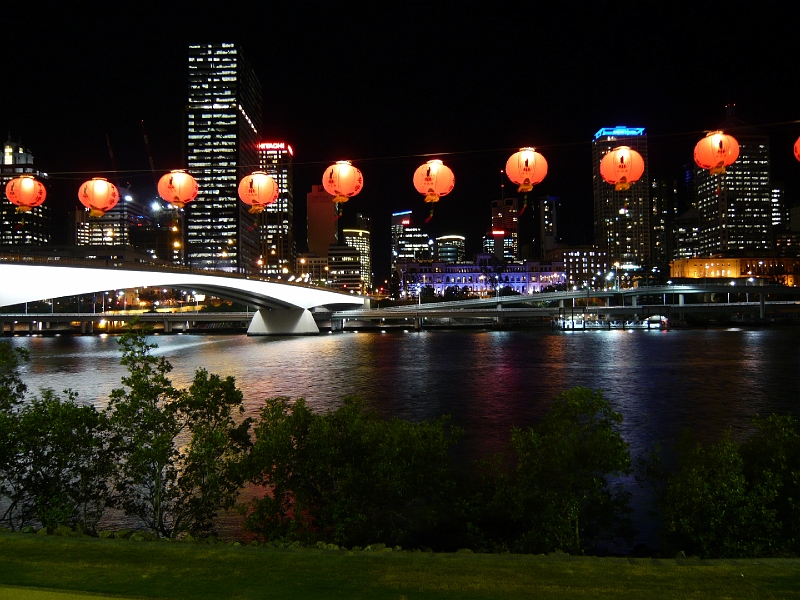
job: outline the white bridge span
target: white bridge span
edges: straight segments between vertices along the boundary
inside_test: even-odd
[[[0,263],[0,307],[45,299],[99,292],[114,289],[126,289],[140,287],[168,287],[209,294],[259,308],[248,329],[248,335],[293,335],[314,334],[319,332],[309,308],[326,307],[334,310],[364,306],[365,298],[297,284],[270,282],[235,276],[214,275],[181,271],[140,270],[119,268],[98,268]]]

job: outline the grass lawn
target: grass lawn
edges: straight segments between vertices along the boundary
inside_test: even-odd
[[[449,598],[644,598],[651,600],[662,598],[800,598],[800,559],[714,560],[677,560],[514,555],[326,551],[311,549],[282,550],[258,547],[72,538],[0,532],[0,600],[86,600],[102,598],[214,598],[251,599],[274,597],[282,600],[324,598],[444,599]]]

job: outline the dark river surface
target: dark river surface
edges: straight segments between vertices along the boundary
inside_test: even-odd
[[[317,411],[336,407],[343,394],[359,394],[381,414],[417,421],[448,414],[465,432],[458,459],[467,462],[503,448],[511,427],[533,425],[547,410],[555,394],[578,385],[602,390],[615,409],[623,414],[622,432],[636,461],[658,442],[669,460],[670,449],[683,429],[690,429],[701,441],[714,441],[730,426],[736,438],[747,434],[752,416],[776,412],[800,415],[800,328],[734,329],[711,330],[551,332],[547,331],[449,331],[394,333],[343,333],[291,338],[249,338],[243,335],[221,336],[174,335],[151,338],[173,365],[172,380],[178,386],[188,386],[198,366],[221,375],[233,375],[244,394],[247,413],[255,417],[265,398],[276,396],[303,397]],[[120,365],[116,338],[111,336],[15,337],[6,341],[29,350],[32,357],[22,373],[31,393],[44,387],[76,390],[82,401],[105,407],[110,390],[119,386],[124,370]],[[655,525],[647,515],[650,495],[630,482],[640,541],[655,545]]]

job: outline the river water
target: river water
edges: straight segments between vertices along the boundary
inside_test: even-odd
[[[290,338],[250,338],[243,335],[222,336],[176,335],[151,338],[173,365],[172,382],[187,387],[199,366],[221,375],[233,375],[244,394],[247,413],[255,417],[265,398],[276,396],[303,397],[317,411],[335,408],[344,394],[359,394],[383,416],[395,416],[416,421],[447,414],[466,431],[459,458],[467,461],[504,448],[511,427],[526,427],[541,418],[558,392],[577,386],[600,388],[623,417],[622,431],[635,460],[657,443],[669,451],[683,429],[689,429],[702,441],[714,441],[729,426],[737,437],[747,433],[751,417],[776,412],[800,415],[800,330],[794,328],[752,329],[731,328],[711,330],[554,332],[550,331],[449,331],[393,333],[342,333]],[[118,387],[123,373],[115,336],[65,336],[61,337],[14,337],[5,341],[31,351],[31,361],[24,367],[23,378],[32,393],[41,387],[77,390],[80,400],[104,407],[111,389]],[[653,526],[646,519],[648,496],[630,483],[643,541],[653,545]]]

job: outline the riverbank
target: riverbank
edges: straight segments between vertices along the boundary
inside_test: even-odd
[[[15,597],[13,585],[24,591],[43,589],[124,597],[173,598],[323,598],[618,598],[800,598],[800,559],[718,560],[573,557],[559,553],[546,556],[392,551],[364,552],[333,550],[214,545],[182,542],[144,542],[0,533],[0,598]]]

